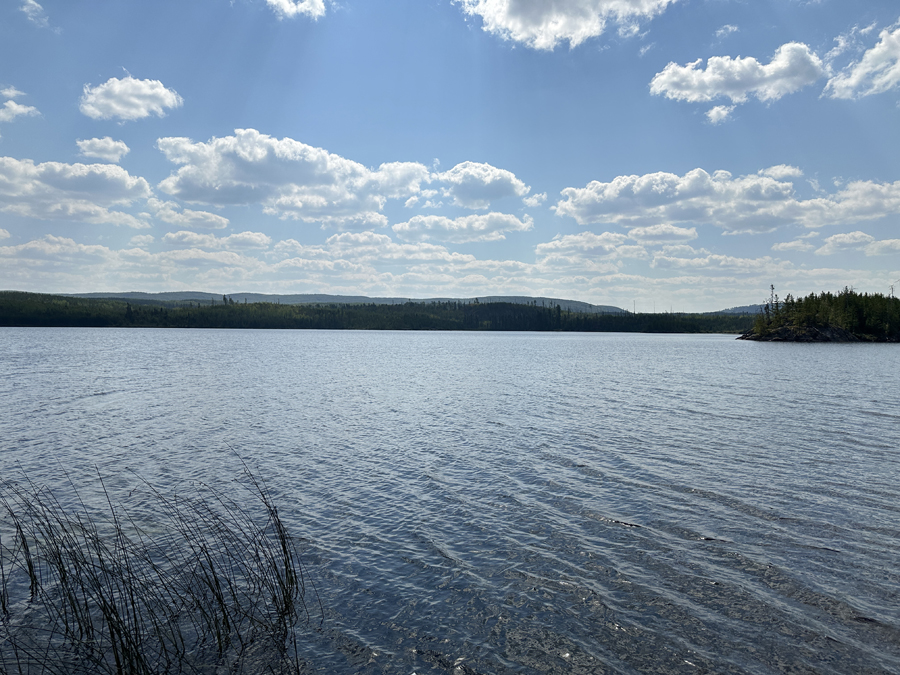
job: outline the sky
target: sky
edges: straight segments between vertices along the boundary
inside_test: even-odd
[[[709,311],[764,301],[772,284],[781,297],[852,288],[861,292],[900,293],[900,4],[895,0],[256,0],[1,0],[0,5],[0,289],[38,292],[171,291],[314,293],[420,298],[516,295],[556,297],[646,311]]]

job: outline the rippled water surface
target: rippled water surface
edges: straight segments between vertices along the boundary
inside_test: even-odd
[[[900,351],[897,345],[803,345],[737,342],[731,336],[180,330],[0,329],[0,474],[26,473],[37,482],[60,486],[65,470],[88,500],[101,473],[112,491],[129,489],[137,474],[158,486],[182,489],[194,480],[225,485],[242,471],[238,454],[264,476],[301,548],[303,561],[324,605],[324,623],[305,630],[303,651],[310,673],[895,673],[900,671]]]

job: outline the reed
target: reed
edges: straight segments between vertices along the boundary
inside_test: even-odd
[[[66,675],[105,673],[147,675],[162,673],[299,673],[303,666],[298,647],[298,631],[311,620],[306,581],[295,545],[281,518],[266,484],[245,466],[227,493],[205,484],[194,485],[189,495],[166,494],[138,478],[126,504],[115,503],[100,477],[104,506],[88,508],[73,488],[65,507],[54,492],[27,479],[0,481],[0,675],[43,673]]]

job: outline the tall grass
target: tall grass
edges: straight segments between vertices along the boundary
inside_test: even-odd
[[[64,505],[53,492],[27,479],[0,481],[0,675],[43,673],[65,675],[104,673],[147,675],[161,673],[297,673],[303,668],[298,646],[298,629],[310,620],[305,580],[293,539],[288,533],[267,488],[247,467],[228,494],[201,483],[190,495],[166,494],[138,478],[125,506],[114,503],[101,478],[102,508],[88,508],[74,490]]]

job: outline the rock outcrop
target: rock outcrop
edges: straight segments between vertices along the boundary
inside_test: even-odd
[[[860,338],[845,329],[835,326],[783,326],[769,330],[763,335],[758,334],[752,329],[736,339],[762,341],[809,342],[859,342]]]

